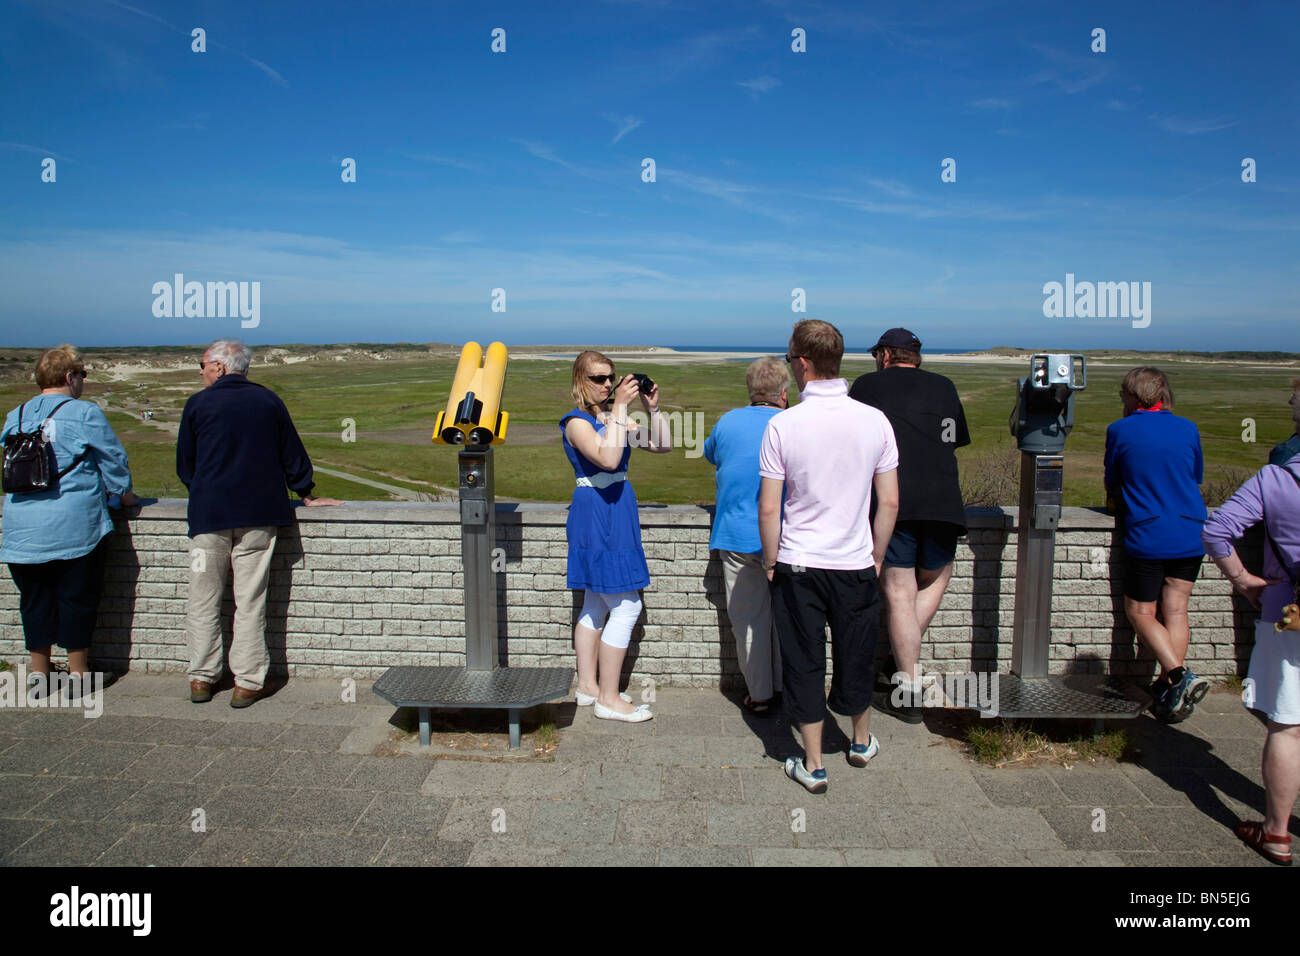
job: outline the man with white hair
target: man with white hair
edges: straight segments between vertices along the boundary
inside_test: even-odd
[[[267,583],[278,528],[293,522],[286,484],[308,506],[339,505],[335,499],[312,497],[313,468],[283,401],[272,391],[247,379],[252,352],[239,340],[219,339],[207,347],[200,365],[205,388],[188,399],[180,423],[177,447],[177,475],[189,490],[190,581],[186,624],[191,702],[208,702],[222,673],[221,604],[228,572],[233,567],[236,611],[229,663],[236,682],[230,706],[245,708],[264,696],[269,657],[264,634]]]

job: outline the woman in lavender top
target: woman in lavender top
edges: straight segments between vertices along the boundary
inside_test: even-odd
[[[1290,866],[1291,856],[1288,828],[1291,811],[1300,790],[1300,630],[1275,628],[1283,617],[1283,608],[1296,600],[1297,565],[1300,561],[1300,454],[1281,465],[1268,465],[1250,479],[1205,522],[1202,539],[1207,553],[1236,589],[1261,611],[1243,693],[1244,705],[1267,718],[1267,734],[1263,750],[1262,771],[1266,794],[1266,815],[1264,821],[1243,821],[1235,828],[1238,836],[1272,862]],[[1269,541],[1264,548],[1262,578],[1247,570],[1232,543],[1250,527],[1263,520]]]

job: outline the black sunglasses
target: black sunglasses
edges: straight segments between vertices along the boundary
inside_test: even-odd
[[[206,362],[200,360],[199,366],[201,370],[205,370],[206,365],[211,364],[216,365],[225,363],[215,360],[210,360]]]
[[[786,354],[784,358],[786,363],[791,364],[793,360],[799,358],[804,358],[802,356]]]
[[[607,382],[613,383],[614,379],[614,375],[611,374],[607,375],[588,375],[587,378],[592,382],[598,384],[603,384]]]

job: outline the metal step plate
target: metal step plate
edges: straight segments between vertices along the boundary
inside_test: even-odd
[[[1135,718],[1147,709],[1150,700],[1141,689],[1119,678],[1090,674],[1075,674],[1023,679],[1013,674],[1000,674],[997,707],[998,716],[1009,718]]]
[[[374,693],[395,706],[408,707],[451,708],[455,707],[524,709],[568,695],[574,672],[572,668],[497,668],[493,670],[472,670],[462,667],[436,666],[401,666],[388,669],[373,685]]]

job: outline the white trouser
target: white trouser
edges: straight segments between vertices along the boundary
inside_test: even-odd
[[[630,642],[631,635],[642,609],[642,603],[634,590],[613,594],[600,594],[586,588],[584,592],[584,604],[578,620],[579,625],[592,630],[601,631],[601,642],[617,648],[627,648]]]

